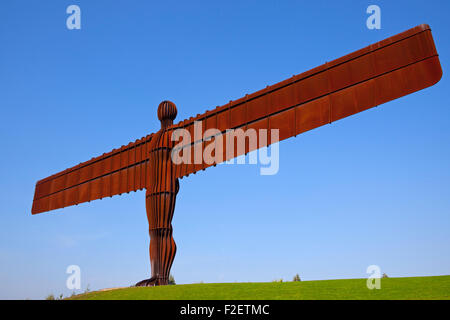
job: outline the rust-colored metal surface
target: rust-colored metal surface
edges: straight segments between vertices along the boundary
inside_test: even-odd
[[[161,130],[122,147],[37,182],[31,213],[35,214],[146,188],[146,206],[151,241],[150,254],[152,277],[137,284],[140,285],[154,285],[167,284],[170,269],[176,252],[171,223],[179,186],[178,179],[219,163],[200,156],[200,161],[195,161],[196,153],[202,153],[212,143],[218,144],[216,136],[204,134],[206,130],[216,128],[222,135],[229,129],[278,129],[280,141],[431,86],[438,82],[443,74],[429,25],[421,25],[303,73],[189,119],[173,124],[177,112],[174,103],[163,101],[158,108],[158,117],[161,122]],[[223,146],[214,152],[223,152],[221,159],[225,161],[273,142],[270,136],[262,137],[258,135],[256,146],[246,143],[244,148],[230,147],[223,138]],[[175,147],[171,137],[175,129],[185,129],[195,138],[194,125],[201,124],[198,140],[184,141]],[[173,151],[189,155],[189,163],[174,164],[170,156]]]
[[[158,117],[161,122],[161,130],[155,134],[150,144],[148,172],[149,170],[149,177],[146,187],[146,204],[147,216],[149,224],[150,244],[149,250],[152,273],[151,279],[140,281],[137,286],[168,285],[169,274],[176,252],[176,246],[172,234],[172,227],[171,223],[175,207],[176,195],[179,189],[179,184],[178,180],[175,176],[171,158],[172,143],[170,133],[167,129],[173,122],[177,113],[176,107],[172,102],[164,101],[158,106]]]
[[[127,192],[141,190],[145,188],[149,146],[153,135],[149,135],[129,144],[65,170],[39,181],[36,186],[32,210],[33,214],[39,213],[108,197]]]
[[[198,116],[178,123],[175,128],[185,128],[193,132],[194,121],[201,121],[203,131],[213,127],[223,132],[228,129],[279,129],[279,140],[283,140],[321,126],[349,116],[433,85],[441,79],[442,71],[430,29],[428,25],[419,26],[335,60],[246,96]],[[191,164],[180,164],[176,170],[177,177],[183,177],[212,165],[205,162],[193,165],[194,149],[195,142],[201,146],[197,152],[202,152],[206,145],[214,142],[214,138],[210,141],[198,141],[186,144],[183,148],[191,148],[188,152],[192,158]],[[234,157],[254,150],[247,144],[244,150],[234,150]],[[230,160],[228,147],[223,140],[223,160]],[[270,137],[264,137],[267,141],[270,145]],[[258,146],[265,144],[258,141]]]

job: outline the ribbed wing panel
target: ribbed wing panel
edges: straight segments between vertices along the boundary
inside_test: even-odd
[[[193,118],[181,122],[174,126],[172,130],[183,128],[188,131],[191,139],[178,144],[175,151],[191,160],[177,165],[176,172],[177,177],[183,177],[218,163],[217,159],[229,160],[234,157],[247,153],[272,142],[270,136],[257,135],[257,147],[250,144],[246,137],[245,147],[238,148],[237,139],[233,145],[227,143],[224,135],[227,129],[261,129],[279,129],[279,137],[280,141],[417,91],[433,85],[439,81],[443,74],[429,25],[421,25],[303,73],[227,104]],[[217,138],[207,139],[212,134],[205,131],[215,128],[223,134],[221,140]],[[222,157],[216,157],[216,152],[222,152]],[[214,148],[215,152],[208,152]]]
[[[32,213],[35,214],[95,200],[145,188],[146,178],[146,165],[148,161],[148,154],[147,149],[153,135],[149,135],[127,145],[100,156],[58,173],[37,182],[33,202]]]

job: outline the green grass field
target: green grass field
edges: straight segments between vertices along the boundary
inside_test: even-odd
[[[329,280],[316,281],[253,283],[223,283],[201,284],[173,285],[156,287],[138,288],[134,287],[92,292],[75,296],[70,299],[78,300],[177,300],[182,299],[191,300],[213,300],[220,299],[229,300],[233,299],[240,300],[276,300],[280,299],[297,300],[312,300],[329,299],[360,300],[385,299],[392,300],[415,299],[450,299],[450,276],[434,276],[430,277],[388,278],[381,279],[381,289],[368,290],[365,279]]]

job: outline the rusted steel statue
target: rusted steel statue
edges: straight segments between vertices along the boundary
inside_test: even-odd
[[[168,283],[169,272],[176,252],[176,247],[172,234],[172,221],[179,184],[178,179],[261,147],[273,143],[271,136],[259,137],[257,147],[246,143],[244,148],[235,148],[225,144],[214,135],[205,135],[210,128],[224,134],[228,129],[278,129],[280,141],[436,84],[441,79],[442,71],[429,25],[421,25],[404,32],[271,86],[192,118],[173,124],[177,111],[173,102],[165,101],[158,106],[158,117],[161,122],[161,129],[157,132],[37,182],[32,210],[35,214],[146,188],[146,206],[150,237],[150,257],[152,274],[150,279],[139,282],[139,286],[163,285]],[[185,129],[195,137],[195,125],[201,123],[200,140],[184,141],[178,151],[187,160],[176,164],[170,156],[175,149],[171,136],[178,129]],[[224,153],[220,161],[202,158],[197,159],[197,155],[213,144],[221,146],[215,149],[215,154]]]

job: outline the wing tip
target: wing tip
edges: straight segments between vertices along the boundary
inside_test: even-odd
[[[431,85],[429,86],[433,86],[436,85],[442,79],[443,75],[443,70],[440,63],[439,59],[437,59],[438,63],[437,69],[435,73],[435,76]]]
[[[423,23],[425,24],[421,24],[416,27],[417,28],[420,30],[424,31],[427,30],[431,30],[431,26],[430,28],[429,24]]]

